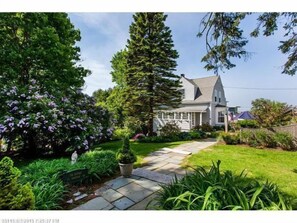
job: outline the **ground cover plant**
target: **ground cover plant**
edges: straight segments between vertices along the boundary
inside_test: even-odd
[[[70,160],[66,158],[62,158],[53,160],[37,160],[22,169],[21,183],[30,182],[33,188],[33,192],[35,196],[37,210],[61,209],[61,203],[62,203],[68,188],[64,185],[59,176],[62,171],[69,171],[77,169],[87,168],[88,172],[85,183],[88,183],[96,181],[100,181],[101,178],[112,175],[117,171],[118,165],[113,152],[109,151],[92,151],[82,154],[75,164],[71,164]]]
[[[157,197],[157,205],[159,209],[168,210],[287,210],[291,209],[291,201],[287,196],[281,193],[276,184],[268,182],[262,183],[254,179],[248,179],[242,171],[238,176],[231,171],[220,171],[220,160],[216,163],[213,163],[209,170],[202,167],[197,167],[193,173],[186,176],[180,180],[176,179],[171,184],[163,186]]]
[[[256,179],[264,183],[268,178],[268,180],[277,184],[281,190],[294,198],[297,198],[297,188],[296,181],[297,183],[296,165],[297,153],[288,151],[276,150],[260,149],[239,145],[216,145],[210,148],[193,155],[184,163],[184,165],[193,167],[202,166],[207,168],[211,166],[212,161],[220,160],[222,161],[221,168],[223,170],[230,170],[238,174],[245,169],[248,177],[251,178]],[[297,208],[295,204],[293,209]]]

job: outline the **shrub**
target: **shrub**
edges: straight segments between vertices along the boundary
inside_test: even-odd
[[[259,130],[249,131],[251,130],[245,130],[241,132],[241,143],[244,143],[254,147],[258,147],[261,146],[271,148],[279,147],[285,150],[294,150],[296,149],[296,145],[294,137],[293,137],[288,133],[282,132],[278,132],[274,133],[267,130],[261,130],[263,129]]]
[[[160,130],[160,136],[166,137],[170,137],[177,136],[181,131],[178,125],[176,124],[178,123],[173,122],[169,122],[165,124]]]
[[[105,176],[109,176],[115,173],[118,168],[118,164],[114,153],[110,151],[91,151],[85,153],[79,157],[77,162],[72,165],[69,159],[63,158],[52,160],[38,160],[33,162],[23,169],[23,174],[21,178],[21,182],[30,182],[33,188],[33,190],[36,200],[36,209],[40,210],[61,209],[60,203],[62,203],[65,193],[67,189],[63,184],[59,177],[60,171],[69,171],[77,169],[86,168],[88,169],[88,176],[86,177],[88,181],[99,180]]]
[[[190,139],[201,139],[202,138],[201,133],[200,131],[195,131],[191,130],[189,133],[190,137]]]
[[[239,120],[238,122],[237,120],[237,125],[238,123],[239,127],[246,128],[258,128],[259,126],[256,120]]]
[[[289,133],[283,132],[276,132],[274,136],[274,138],[278,146],[285,150],[292,150],[296,149],[296,146],[294,144],[294,140],[293,135],[292,137]]]
[[[29,84],[21,88],[6,86],[0,90],[0,107],[1,112],[0,119],[0,138],[4,138],[9,146],[8,151],[13,146],[19,149],[25,149],[24,154],[31,157],[45,153],[54,153],[58,154],[66,152],[65,150],[71,151],[76,150],[84,151],[88,150],[91,144],[106,140],[112,135],[111,122],[110,116],[107,110],[95,105],[94,99],[80,92],[70,89],[64,93],[58,91],[53,95],[44,90],[38,82],[31,80]],[[18,140],[21,144],[15,144]]]
[[[156,199],[157,203],[157,208],[163,210],[285,210],[292,209],[291,202],[288,197],[281,192],[276,185],[267,181],[267,182],[263,184],[253,179],[248,179],[243,171],[240,175],[235,175],[230,171],[220,172],[220,161],[218,161],[216,165],[214,163],[208,171],[202,167],[198,167],[193,174],[186,175],[185,177],[180,180],[176,178],[170,185],[163,185]]]
[[[88,170],[88,179],[91,180],[99,180],[103,177],[108,176],[110,176],[114,174],[118,168],[118,164],[117,162],[115,153],[111,151],[91,151],[84,153],[78,160],[78,162],[71,166],[72,169],[76,169],[87,168]]]
[[[116,128],[114,132],[113,138],[116,139],[121,139],[125,137],[126,137],[130,138],[133,134],[133,131],[130,129],[126,127],[122,128]]]
[[[264,147],[275,148],[276,146],[276,142],[274,136],[275,135],[271,132],[266,131],[268,130],[263,130],[259,129],[259,130],[254,131],[254,140],[256,140],[258,144]]]
[[[116,157],[119,163],[126,164],[134,163],[136,160],[137,159],[136,156],[130,148],[129,138],[124,138],[123,141],[123,145],[121,149],[117,152]]]
[[[227,145],[234,145],[239,144],[239,136],[237,134],[223,133],[221,135],[224,141]]]
[[[215,130],[209,123],[204,123],[200,126],[201,125],[198,125],[192,128],[192,130],[194,130],[206,132],[211,132]]]
[[[191,132],[180,132],[178,135],[179,140],[183,141],[184,140],[191,140],[192,138]]]
[[[170,137],[158,136],[149,136],[151,137],[147,137],[139,139],[139,142],[148,143],[160,143],[167,142],[178,141],[181,139],[177,136]]]
[[[31,185],[27,182],[24,186],[18,182],[18,178],[20,177],[21,173],[17,168],[13,166],[13,161],[8,157],[4,157],[0,162],[0,188],[1,186],[0,194],[0,210],[27,210],[34,209],[35,205],[35,200]]]
[[[213,126],[213,129],[216,131],[224,131],[225,127],[224,125],[220,125],[218,126]]]
[[[144,138],[145,138],[145,135],[141,133],[136,134],[133,138],[134,139],[132,140],[139,141]]]

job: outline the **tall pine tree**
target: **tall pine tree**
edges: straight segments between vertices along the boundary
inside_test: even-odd
[[[126,100],[125,107],[128,115],[138,118],[144,125],[149,135],[153,135],[153,121],[156,110],[178,107],[181,101],[181,93],[177,90],[180,86],[179,77],[173,73],[177,65],[176,60],[178,57],[178,53],[174,48],[171,32],[170,28],[165,25],[165,21],[168,16],[163,13],[137,13],[133,15],[134,21],[130,27],[130,39],[128,40],[127,67],[126,82],[127,86],[126,91]]]

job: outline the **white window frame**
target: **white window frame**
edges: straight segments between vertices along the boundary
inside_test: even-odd
[[[217,122],[220,123],[224,123],[225,119],[225,116],[223,111],[219,111],[217,114],[218,114],[217,118]],[[221,119],[224,121],[219,120]]]

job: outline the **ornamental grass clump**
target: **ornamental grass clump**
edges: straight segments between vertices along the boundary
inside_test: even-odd
[[[276,184],[266,181],[265,183],[261,183],[256,180],[247,178],[243,171],[240,175],[236,175],[230,171],[220,172],[220,160],[217,164],[213,164],[209,170],[202,167],[197,168],[194,173],[187,175],[180,180],[176,178],[171,184],[162,186],[162,190],[158,193],[156,209],[165,210],[288,210],[292,209],[291,204],[291,200],[279,190]]]

